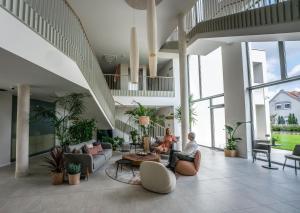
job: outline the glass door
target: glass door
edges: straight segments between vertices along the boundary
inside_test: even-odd
[[[212,108],[213,124],[213,148],[222,149],[224,149],[226,143],[225,126],[225,114],[224,105],[220,105],[219,107],[214,107]]]

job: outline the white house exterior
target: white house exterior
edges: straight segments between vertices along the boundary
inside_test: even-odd
[[[271,115],[276,115],[276,124],[278,116],[282,116],[285,120],[287,124],[287,122],[289,114],[294,114],[298,121],[300,121],[300,92],[294,91],[287,91],[281,90],[271,99],[270,104],[270,111]]]

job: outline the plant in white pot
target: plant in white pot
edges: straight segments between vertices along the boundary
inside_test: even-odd
[[[44,159],[47,164],[48,165],[44,165],[47,166],[50,171],[50,173],[52,180],[52,184],[55,185],[59,185],[63,183],[64,175],[64,166],[63,149],[60,147],[55,147],[50,151],[49,156],[45,157]]]
[[[236,122],[235,126],[225,125],[226,136],[227,138],[226,142],[226,146],[224,150],[224,153],[225,157],[235,157],[238,155],[237,148],[237,142],[241,141],[243,139],[235,136],[235,135],[239,127],[244,124],[249,122]]]
[[[67,168],[68,174],[69,184],[72,185],[76,185],[80,184],[81,165],[80,164],[70,163]]]

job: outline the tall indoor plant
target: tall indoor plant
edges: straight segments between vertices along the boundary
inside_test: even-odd
[[[249,122],[236,122],[235,126],[225,125],[226,136],[227,138],[226,142],[226,146],[224,150],[225,157],[236,157],[238,153],[237,152],[237,142],[241,141],[243,139],[235,136],[237,135],[235,135],[240,126]]]
[[[83,98],[88,96],[86,94],[78,93],[74,93],[61,97],[56,98],[54,102],[56,106],[56,110],[50,109],[46,107],[42,106],[37,106],[34,110],[34,114],[32,117],[33,120],[43,118],[47,118],[55,128],[55,132],[56,136],[59,141],[61,146],[64,146],[69,144],[71,140],[70,138],[69,129],[72,124],[80,119],[80,115],[84,112],[85,108],[84,105]]]
[[[189,97],[189,122],[190,126],[196,122],[198,120],[194,117],[198,115],[196,114],[194,106],[195,102],[193,102],[193,97],[191,94]],[[182,108],[180,105],[177,109],[176,107],[175,116],[175,118],[180,122],[182,118],[182,113],[181,115]]]

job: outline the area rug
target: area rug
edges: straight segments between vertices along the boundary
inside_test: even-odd
[[[118,174],[116,178],[116,164],[112,164],[108,166],[105,171],[108,176],[114,180],[124,183],[134,185],[141,185],[141,182],[139,169],[140,168],[136,167],[133,168],[135,176],[134,177],[130,168],[126,166],[123,166],[123,170],[121,172],[120,166],[119,169]]]
[[[120,182],[133,185],[141,185],[141,180],[140,176],[139,167],[133,167],[134,173],[135,175],[133,176],[132,172],[130,168],[131,167],[123,166],[123,168],[122,172],[120,166],[119,169],[117,177],[116,176],[116,164],[114,163],[108,166],[105,171],[108,177],[119,182]],[[175,173],[176,178],[178,181],[178,179],[181,175],[177,173]],[[163,161],[160,163],[167,164],[167,161]]]

